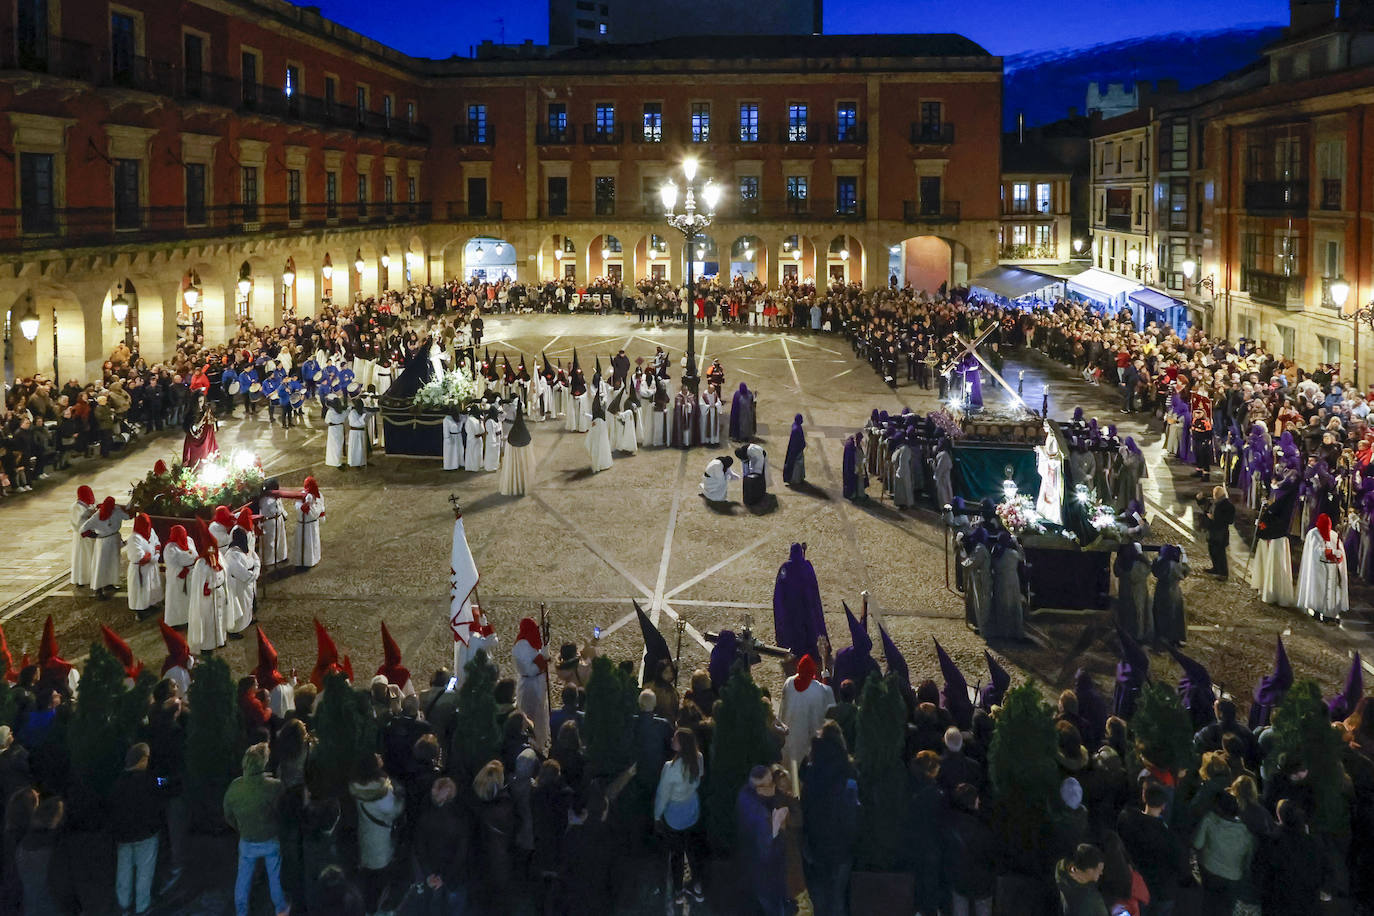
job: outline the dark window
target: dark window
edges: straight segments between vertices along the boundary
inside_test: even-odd
[[[141,225],[140,204],[140,159],[115,159],[114,164],[114,193],[115,227],[119,229],[137,228]]]
[[[560,176],[550,176],[548,180],[548,216],[566,216],[568,204],[568,178]]]
[[[299,170],[290,169],[286,171],[287,186],[288,219],[293,220],[301,220],[301,174]]]
[[[416,179],[413,177],[407,177],[407,201],[413,203],[417,201],[417,188]]]
[[[337,101],[337,79],[332,76],[326,76],[324,84],[324,99],[326,112],[332,116],[335,112]]]
[[[1204,186],[1202,182],[1195,183],[1194,206],[1194,231],[1198,233],[1203,233],[1203,190]]]
[[[384,123],[389,127],[391,123],[393,111],[393,98],[389,95],[383,96],[383,109]]]
[[[256,222],[258,218],[258,171],[256,166],[243,166],[242,170],[242,192],[243,222]]]
[[[469,217],[486,217],[488,213],[488,194],[487,179],[483,177],[469,177],[467,181],[467,204]]]
[[[789,212],[801,212],[807,209],[808,187],[808,180],[806,176],[788,176],[786,180],[787,202]]]
[[[586,19],[580,19],[576,20],[576,26],[580,29],[589,31],[595,29],[595,24],[592,20]]]
[[[757,215],[759,202],[759,176],[747,175],[739,177],[739,209],[741,215]]]
[[[55,158],[53,154],[39,153],[20,153],[22,230],[26,233],[50,233],[56,230],[54,180]]]
[[[595,208],[597,216],[609,216],[615,214],[615,178],[610,176],[600,176],[595,178]]]
[[[835,209],[837,214],[856,214],[858,209],[857,186],[857,178],[852,176],[842,176],[836,178],[836,192]]]
[[[241,60],[242,101],[247,106],[254,106],[258,100],[258,60],[256,54],[249,52],[242,52]]]
[[[567,108],[565,103],[549,103],[547,111],[547,123],[549,139],[555,141],[566,141],[568,129]]]
[[[367,214],[368,192],[368,175],[359,173],[357,180],[357,199],[358,215],[364,218]]]
[[[704,143],[710,140],[710,128],[711,106],[709,102],[693,102],[691,108],[692,142],[697,143]]]
[[[920,111],[922,134],[926,137],[938,137],[941,131],[943,118],[943,103],[936,101],[923,101],[920,105]]]
[[[1169,229],[1186,230],[1188,222],[1188,201],[1189,181],[1185,178],[1174,178],[1169,180]]]
[[[642,139],[646,142],[662,143],[662,102],[646,102],[643,108],[643,126]]]
[[[467,138],[468,142],[476,144],[485,144],[487,140],[487,106],[483,104],[470,104],[467,109],[468,134]]]
[[[758,105],[754,103],[742,103],[739,107],[739,141],[747,143],[759,142],[759,114]]]
[[[387,207],[388,212],[390,212],[391,206],[394,202],[394,176],[387,173],[384,177],[383,199]]]
[[[792,142],[806,142],[808,138],[808,105],[797,103],[788,105],[788,140]]]
[[[131,16],[117,12],[111,14],[111,75],[116,84],[127,85],[133,80],[137,45],[135,20]]]
[[[855,103],[845,102],[838,105],[836,113],[836,139],[841,142],[857,140],[857,109]]]
[[[329,220],[337,218],[338,188],[338,183],[337,172],[331,171],[326,172],[325,194],[326,206],[326,216]]]
[[[203,225],[206,221],[206,166],[201,163],[187,163],[185,169],[186,193],[186,224],[191,225]]]
[[[26,69],[39,70],[46,70],[49,58],[48,25],[48,0],[19,0],[17,14],[17,48],[20,65]]]
[[[286,69],[283,90],[283,94],[289,98],[298,94],[301,90],[301,77],[299,67],[292,65],[288,65]]]
[[[920,176],[918,187],[920,199],[919,204],[921,215],[937,215],[941,214],[942,180],[940,176]]]
[[[204,41],[200,35],[185,33],[183,42],[185,83],[185,91],[188,96],[198,98],[204,94]]]

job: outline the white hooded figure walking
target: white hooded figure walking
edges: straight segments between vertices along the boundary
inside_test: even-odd
[[[227,639],[226,627],[230,613],[225,571],[220,560],[218,548],[207,538],[191,571],[188,590],[190,595],[187,640],[192,649],[198,652],[213,650],[224,645]]]
[[[258,502],[258,511],[261,518],[261,540],[258,551],[262,564],[269,567],[288,561],[288,544],[286,530],[286,513],[276,492],[280,488],[276,478],[271,478],[264,483],[264,491]]]
[[[338,399],[332,399],[328,404],[325,414],[325,419],[327,427],[325,463],[331,467],[342,467],[345,462],[345,429],[348,419],[348,414]]]
[[[512,655],[518,679],[517,684],[516,707],[533,722],[536,748],[542,753],[549,747],[548,665],[539,628],[532,618],[525,618],[520,621],[517,639],[512,649]]]
[[[163,583],[157,561],[160,542],[152,528],[151,519],[147,514],[141,513],[134,519],[133,532],[125,547],[125,552],[128,563],[126,574],[128,589],[128,604],[131,611],[142,612],[163,601]]]
[[[189,584],[190,573],[196,559],[196,554],[191,548],[186,529],[179,524],[171,528],[168,541],[163,545],[162,554],[166,579],[164,589],[164,622],[171,627],[185,626],[188,622],[190,597]]]
[[[503,446],[504,432],[500,408],[492,407],[488,413],[484,425],[484,445],[482,470],[490,472],[499,471]]]
[[[443,470],[447,471],[462,469],[464,454],[462,435],[463,429],[461,415],[455,411],[444,417],[442,423],[442,433],[443,437],[442,452]]]
[[[484,422],[475,407],[464,416],[463,427],[465,441],[463,461],[463,470],[471,472],[482,471],[485,433]]]
[[[72,530],[72,544],[70,581],[72,585],[85,586],[89,584],[91,562],[94,546],[93,539],[85,537],[83,533],[83,525],[96,511],[96,504],[92,488],[83,484],[78,489],[78,495],[70,510],[70,522]]]
[[[599,393],[591,405],[590,424],[585,442],[585,446],[590,458],[591,469],[593,473],[608,469],[612,466],[613,461],[606,413]]]
[[[321,558],[320,525],[325,516],[325,504],[314,477],[307,477],[303,483],[304,492],[297,504],[298,517],[295,535],[297,564],[298,568],[308,568],[318,564]]]
[[[246,530],[239,528],[232,535],[230,548],[221,555],[226,577],[226,588],[228,599],[228,616],[225,629],[230,633],[242,633],[254,619],[254,602],[256,587],[260,572],[260,561],[257,555],[250,550]]]
[[[114,497],[106,497],[98,509],[83,525],[81,531],[82,535],[94,541],[89,568],[89,587],[98,593],[105,588],[114,589],[118,584],[120,576],[122,542],[120,536],[122,525],[129,517],[122,507],[117,506]]]
[[[347,412],[348,448],[348,463],[350,467],[367,467],[368,455],[371,447],[368,420],[370,413],[359,398]]]
[[[1345,554],[1340,536],[1334,529],[1330,517],[1323,513],[1317,516],[1314,527],[1305,535],[1297,588],[1297,607],[1320,620],[1337,619],[1349,608],[1348,575]]]
[[[785,680],[779,706],[779,719],[788,729],[782,752],[784,764],[790,768],[799,766],[810,751],[812,738],[825,721],[827,709],[834,705],[834,695],[830,687],[816,680],[816,664],[807,654],[798,662],[796,674]]]

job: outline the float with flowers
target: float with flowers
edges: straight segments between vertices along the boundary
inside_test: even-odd
[[[442,458],[443,421],[446,416],[466,410],[478,396],[478,384],[466,368],[445,369],[427,357],[419,357],[414,365],[409,365],[383,395],[379,402],[385,451],[390,456]]]
[[[182,525],[192,537],[199,538],[197,519],[207,522],[214,516],[216,507],[225,506],[238,515],[246,506],[255,510],[266,479],[258,457],[246,450],[238,450],[228,455],[216,452],[191,466],[178,462],[169,463],[159,460],[143,479],[132,484],[129,506],[134,513],[147,513],[160,540],[166,542],[174,525]]]

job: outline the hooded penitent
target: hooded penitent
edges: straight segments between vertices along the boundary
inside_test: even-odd
[[[725,629],[719,632],[709,657],[708,669],[713,689],[718,692],[722,689],[728,681],[738,654],[738,638],[732,630]]]
[[[666,640],[653,622],[636,602],[632,602],[634,606],[645,645],[645,655],[643,669],[643,682],[647,683],[652,680],[662,661],[673,659],[672,654]]]
[[[94,506],[96,501],[92,488],[86,485],[78,486],[77,497],[78,501],[89,506]]]
[[[38,655],[38,665],[45,680],[56,680],[65,683],[73,665],[59,656],[59,648],[56,636],[53,618],[50,614],[46,619],[41,637]]]
[[[1010,675],[985,648],[984,653],[989,675],[989,683],[980,689],[978,705],[983,710],[991,710],[992,706],[1000,705],[1010,684]]]
[[[1254,691],[1249,717],[1249,727],[1253,729],[1268,724],[1273,710],[1280,704],[1293,682],[1293,672],[1281,636],[1277,637],[1273,670],[1270,674],[1262,676]]]
[[[248,532],[252,532],[254,523],[253,518],[254,518],[252,510],[249,506],[245,506],[240,512],[236,520],[236,524],[238,528]]]
[[[260,688],[269,691],[286,681],[278,669],[278,652],[259,625],[257,629],[257,642],[258,664],[254,672]]]
[[[10,683],[15,683],[18,679],[19,672],[14,665],[12,655],[9,649],[3,628],[0,628],[0,662],[4,667],[3,678]]]
[[[113,496],[104,498],[98,511],[99,518],[103,521],[109,520],[116,506],[116,502]]]
[[[149,539],[152,534],[152,527],[151,518],[145,513],[139,513],[135,518],[133,524],[133,532],[142,538]]]
[[[319,690],[323,690],[326,678],[332,674],[341,673],[347,673],[345,667],[341,665],[338,650],[332,638],[326,629],[316,618],[313,622],[317,641],[317,661],[311,675],[311,681]]]
[[[222,526],[226,531],[231,530],[235,527],[236,520],[231,511],[225,506],[221,505],[216,507],[214,514],[213,522]]]
[[[793,542],[788,560],[780,566],[775,583],[773,602],[775,632],[777,643],[799,657],[808,654],[819,658],[818,637],[827,633],[817,580],[812,563],[805,557],[806,544]]]
[[[889,674],[897,673],[906,684],[910,684],[909,668],[903,655],[891,639],[886,630],[879,624],[880,636]]]
[[[153,470],[154,475],[159,477],[167,475],[168,468],[164,460],[158,459],[155,463]]]
[[[933,640],[944,683],[941,693],[941,705],[949,712],[955,723],[961,730],[968,730],[972,723],[973,708],[966,679],[958,667],[941,646],[937,640]]]
[[[106,625],[101,625],[102,641],[111,654],[120,662],[124,669],[126,677],[135,681],[143,670],[143,664],[137,661],[129,644],[114,631]]]
[[[1194,730],[1200,729],[1214,719],[1213,705],[1215,699],[1210,674],[1205,666],[1169,645],[1168,650],[1183,670],[1177,688],[1181,703],[1191,716]]]
[[[303,491],[316,499],[320,498],[320,491],[317,482],[313,476],[307,476],[303,482]]]
[[[1364,693],[1364,678],[1360,652],[1355,652],[1342,691],[1326,701],[1332,721],[1343,720],[1352,714]],[[0,632],[0,640],[4,637]]]
[[[160,672],[164,675],[174,667],[190,668],[191,650],[185,636],[160,619],[159,628],[168,654]]]
[[[1133,714],[1139,693],[1149,678],[1149,659],[1135,640],[1118,627],[1117,631],[1121,644],[1121,656],[1117,666],[1113,703],[1113,714],[1125,720],[1129,721]]]
[[[870,673],[882,673],[871,653],[873,644],[866,627],[866,619],[862,622],[855,618],[850,609],[842,602],[846,617],[852,645],[841,649],[835,654],[832,683],[837,687],[847,680],[852,681],[857,689],[861,690]]]
[[[797,692],[805,692],[815,679],[816,675],[816,665],[811,656],[805,655],[798,661],[795,678],[792,685]]]
[[[410,672],[402,663],[402,656],[400,648],[391,635],[384,620],[381,624],[381,634],[384,656],[383,664],[377,669],[376,675],[386,676],[389,683],[402,688],[411,680]]]

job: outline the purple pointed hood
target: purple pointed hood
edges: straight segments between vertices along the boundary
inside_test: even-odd
[[[1212,680],[1206,667],[1200,663],[1170,646],[1168,650],[1183,670],[1177,688],[1181,703],[1191,716],[1195,730],[1201,728],[1214,719],[1213,707],[1214,697]]]
[[[1149,680],[1149,659],[1136,641],[1125,632],[1118,627],[1117,631],[1121,644],[1121,657],[1116,668],[1116,681],[1113,699],[1113,714],[1128,721],[1134,713],[1138,693]]]
[[[879,624],[880,636],[889,674],[894,673],[898,674],[905,683],[910,685],[910,677],[908,665],[903,655],[893,642],[885,629]]]
[[[737,657],[738,641],[736,634],[730,629],[720,631],[709,657],[708,670],[713,688],[718,692],[724,687],[730,676],[732,668]]]
[[[1361,655],[1357,651],[1353,656],[1351,665],[1348,671],[1343,689],[1333,697],[1326,701],[1332,721],[1340,721],[1352,714],[1363,695],[1364,679]]]
[[[984,654],[989,674],[989,683],[980,690],[978,704],[980,709],[989,710],[996,705],[1000,705],[1010,684],[1010,675],[985,648]]]
[[[872,656],[873,643],[867,631],[865,624],[856,619],[846,604],[843,604],[851,639],[851,645],[841,649],[835,654],[833,676],[833,686],[837,687],[847,680],[852,680],[860,691],[870,672],[881,672],[876,661]]]
[[[1276,646],[1273,670],[1270,674],[1262,676],[1253,694],[1254,701],[1250,709],[1249,724],[1252,729],[1268,724],[1272,712],[1281,702],[1293,682],[1293,672],[1281,636],[1276,639]]]
[[[941,705],[949,712],[955,723],[961,729],[966,730],[971,727],[973,708],[966,679],[956,664],[939,644],[938,640],[933,639],[934,646],[944,682],[941,692]]]
[[[1076,670],[1074,681],[1074,690],[1078,699],[1079,717],[1086,730],[1082,736],[1086,746],[1096,746],[1101,740],[1105,731],[1105,724],[1109,711],[1106,699],[1102,696],[1088,671],[1083,668]]]

